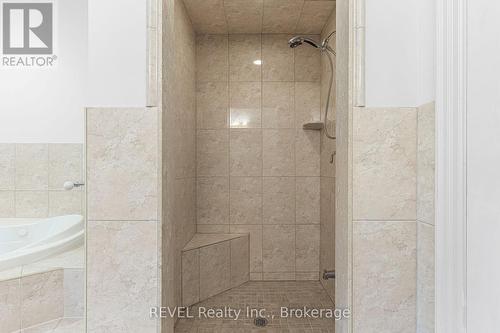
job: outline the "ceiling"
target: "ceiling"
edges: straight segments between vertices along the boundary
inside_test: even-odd
[[[335,7],[335,1],[331,0],[184,0],[189,15],[197,33],[223,34],[232,33],[283,33],[320,34],[323,28]]]

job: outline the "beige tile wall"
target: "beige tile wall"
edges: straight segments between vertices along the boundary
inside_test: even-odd
[[[148,311],[149,307],[158,305],[158,243],[158,168],[159,164],[158,151],[158,110],[154,108],[120,108],[116,109],[95,108],[87,110],[87,156],[86,160],[88,209],[87,236],[87,332],[124,332],[129,331],[156,332],[157,322],[149,318]]]
[[[196,162],[197,156],[196,141],[196,111],[195,52],[196,48],[194,31],[182,0],[164,0],[161,18],[162,32],[162,47],[161,51],[162,71],[162,108],[161,112],[162,122],[162,238],[161,246],[162,258],[162,305],[174,307],[181,305],[181,292],[182,288],[181,269],[181,251],[184,246],[192,237],[196,231],[196,177],[197,167]],[[173,331],[174,320],[162,320],[162,330],[169,332]]]
[[[417,108],[353,108],[353,180],[353,231],[352,235],[353,249],[352,259],[353,271],[353,320],[355,331],[364,332],[382,330],[389,332],[416,332],[417,233],[416,222],[417,200],[416,195],[417,183]]]
[[[335,5],[334,0],[259,0],[246,1],[236,0],[185,0],[185,2],[197,33],[231,34],[250,33],[320,33],[332,9]]]
[[[353,282],[353,308],[354,332],[385,332],[412,333],[416,332],[415,314],[416,290],[415,292],[416,270],[416,222],[392,221],[365,221],[363,222],[355,222],[353,226],[353,267],[354,271]]]
[[[190,306],[229,289],[234,288],[249,281],[249,235],[235,235],[233,239],[217,240],[203,242],[183,251],[182,254],[182,306]]]
[[[435,305],[435,264],[434,260],[435,246],[435,218],[434,214],[435,186],[434,176],[435,168],[435,108],[434,103],[429,103],[418,107],[418,122],[417,171],[417,332],[428,333],[435,331],[434,317]]]
[[[251,279],[317,279],[319,267],[320,178],[320,133],[302,131],[302,123],[320,120],[320,56],[317,51],[306,47],[291,49],[286,44],[291,35],[277,34],[241,34],[237,35],[197,35],[197,42],[197,179],[197,232],[212,233],[221,232],[250,233]]]
[[[82,207],[83,192],[81,188],[76,188],[71,191],[65,191],[63,185],[65,181],[83,181],[83,144],[48,144],[30,143],[24,144],[0,143],[0,218],[41,218],[71,214],[82,214]]]
[[[0,319],[0,332],[15,332],[50,321],[62,318],[66,315],[69,317],[81,317],[83,313],[83,309],[67,298],[66,295],[80,296],[82,303],[84,299],[82,295],[74,290],[83,291],[83,281],[78,281],[79,285],[73,285],[74,289],[72,290],[65,289],[68,278],[62,268],[1,281],[0,282]],[[84,277],[82,271],[80,276]]]
[[[320,274],[325,270],[335,270],[335,175],[336,153],[336,140],[329,139],[325,135],[321,135],[320,180],[320,265]],[[322,69],[321,74],[321,113],[322,119],[324,119],[323,113],[326,106],[326,100],[328,96],[331,70],[327,56],[323,54],[321,60]],[[334,77],[334,85],[330,96],[331,100],[330,104],[327,124],[330,134],[335,133],[335,125],[336,81]],[[330,33],[336,29],[336,12],[334,9],[322,33],[322,39],[326,38]],[[325,280],[321,279],[321,282],[331,298],[334,299],[335,295],[335,279]],[[330,45],[336,50],[336,40],[332,39]]]

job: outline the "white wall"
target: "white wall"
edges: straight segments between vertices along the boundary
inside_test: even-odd
[[[72,0],[70,1],[56,1],[56,46],[55,53],[58,57],[57,64],[54,68],[35,69],[31,68],[0,68],[0,142],[36,142],[57,143],[61,142],[76,143],[83,143],[84,119],[84,91],[87,47],[87,0]]]
[[[89,8],[89,81],[87,106],[136,107],[146,107],[147,49],[147,0],[88,0]]]
[[[55,53],[58,57],[57,64],[54,68],[35,69],[15,68],[4,68],[0,70],[0,142],[15,142],[82,143],[84,131],[84,108],[89,106],[142,107],[146,106],[147,50],[146,41],[147,33],[146,0],[74,0],[68,1],[56,0],[56,48]]]
[[[467,110],[467,241],[467,320],[468,332],[494,333],[499,331],[500,323],[499,311],[500,307],[500,267],[498,256],[500,252],[500,179],[498,171],[500,163],[500,63],[497,58],[500,53],[500,44],[498,40],[498,31],[500,31],[500,2],[487,0],[468,1],[468,45]]]
[[[435,0],[366,0],[366,107],[416,107],[434,100],[435,96],[434,60],[435,38]]]

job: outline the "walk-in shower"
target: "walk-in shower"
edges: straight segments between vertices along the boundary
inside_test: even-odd
[[[336,31],[334,31],[320,43],[319,43],[312,39],[304,36],[296,36],[290,39],[288,43],[291,48],[297,48],[305,43],[320,50],[321,53],[325,52],[329,60],[330,68],[331,70],[329,86],[326,103],[323,122],[323,129],[324,127],[326,137],[331,139],[335,139],[335,136],[330,134],[328,130],[327,122],[328,112],[329,110],[334,78],[334,71],[333,60],[332,56],[336,56],[336,52],[334,50],[329,44],[330,40],[336,33]]]

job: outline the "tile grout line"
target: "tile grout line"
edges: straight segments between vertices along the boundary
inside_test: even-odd
[[[260,163],[261,191],[260,209],[261,217],[260,221],[261,237],[261,247],[260,251],[261,255],[260,261],[261,269],[261,275],[260,279],[263,280],[264,278],[264,177],[264,139],[263,116],[263,98],[264,94],[263,79],[264,71],[263,69],[265,65],[263,54],[263,36],[261,33],[260,38],[260,56],[261,60],[260,73],[260,85],[261,89],[260,100],[261,130],[260,135],[260,143],[261,159]],[[262,16],[262,23],[263,21],[263,14]]]

